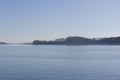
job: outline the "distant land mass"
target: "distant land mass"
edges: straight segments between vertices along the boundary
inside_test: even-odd
[[[39,40],[35,40],[31,43],[34,45],[120,45],[120,37],[111,37],[105,38],[107,37],[103,38],[88,38],[77,36],[70,36],[66,38],[62,38],[51,41],[47,41],[45,40],[43,41]]]
[[[0,42],[0,45],[7,44],[6,42]]]

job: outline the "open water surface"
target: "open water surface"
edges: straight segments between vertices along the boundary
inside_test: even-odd
[[[120,80],[120,46],[111,46],[109,45],[103,46],[96,45],[92,46],[58,46],[52,45],[54,46],[46,45],[39,46],[25,45],[1,45],[0,48],[0,80]]]

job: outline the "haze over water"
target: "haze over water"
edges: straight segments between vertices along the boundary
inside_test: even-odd
[[[119,80],[120,78],[120,52],[120,46],[103,46],[105,45],[99,46],[54,46],[41,46],[15,45],[2,45],[4,46],[0,46],[0,79],[3,80]]]

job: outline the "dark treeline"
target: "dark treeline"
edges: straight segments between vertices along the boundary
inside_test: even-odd
[[[7,43],[3,42],[0,42],[0,45],[4,44],[8,44]]]
[[[100,39],[96,38],[91,38],[93,39],[83,37],[75,36],[71,37],[73,36],[71,36],[66,38],[57,39],[53,41],[46,41],[34,40],[32,44],[37,45],[120,45],[120,37],[116,37],[102,38],[98,38]]]

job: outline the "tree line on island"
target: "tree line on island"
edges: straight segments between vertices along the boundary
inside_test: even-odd
[[[35,40],[31,43],[34,45],[120,45],[120,37],[116,37],[102,38],[88,38],[76,36],[70,36],[66,38],[62,38],[51,41],[48,41],[44,40],[44,41],[39,40]]]
[[[120,45],[120,37],[111,37],[105,38],[107,37],[103,38],[88,38],[77,36],[68,36],[70,37],[56,39],[54,40],[49,41],[45,40],[35,40],[31,43],[19,43],[21,44],[36,45]],[[11,43],[1,42],[0,41],[0,45],[9,44]]]
[[[0,45],[8,44],[6,42],[0,42]]]

